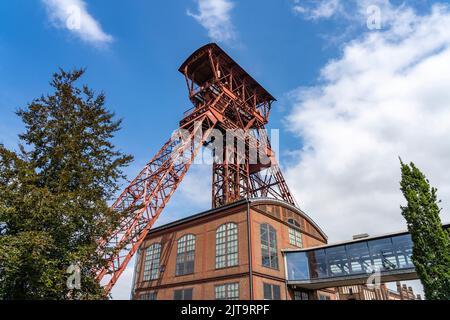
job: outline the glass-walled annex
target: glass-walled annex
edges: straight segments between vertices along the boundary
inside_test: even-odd
[[[388,271],[414,268],[411,258],[413,245],[410,234],[400,234],[371,240],[361,241],[315,249],[309,249],[298,251],[285,251],[286,259],[288,281],[300,281],[331,278],[343,276],[348,276],[362,274],[369,274],[377,270],[384,271]]]

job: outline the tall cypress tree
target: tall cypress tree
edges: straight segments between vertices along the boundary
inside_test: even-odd
[[[118,189],[118,182],[125,177],[121,169],[132,161],[132,157],[117,150],[111,140],[122,124],[105,106],[105,97],[103,93],[97,94],[87,86],[78,86],[77,82],[85,71],[77,70],[68,72],[61,70],[54,74],[50,84],[55,92],[35,100],[16,113],[24,122],[26,130],[20,137],[22,143],[19,154],[0,146],[0,299],[63,299],[76,296],[80,298],[102,298],[102,291],[92,271],[106,262],[96,252],[96,241],[117,224],[118,214],[110,210],[108,204]],[[67,268],[76,263],[81,269],[81,288],[72,290],[66,285],[68,277]]]
[[[409,166],[401,161],[401,167],[402,179],[400,183],[403,194],[407,201],[407,206],[401,206],[402,214],[406,220],[408,229],[411,234],[414,245],[412,259],[419,277],[423,285],[426,298],[431,300],[442,299],[450,299],[450,234],[443,229],[440,217],[440,210],[437,198],[437,189],[431,186],[423,173],[412,162]]]

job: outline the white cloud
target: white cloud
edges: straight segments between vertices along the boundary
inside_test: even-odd
[[[447,167],[450,160],[450,91],[448,87],[450,80],[450,13],[448,6],[436,5],[428,16],[418,16],[407,6],[397,11],[395,21],[390,28],[382,32],[371,32],[345,44],[342,57],[331,61],[322,69],[320,83],[316,87],[295,89],[291,94],[294,105],[288,120],[290,128],[303,142],[302,150],[295,150],[298,157],[286,172],[288,182],[293,189],[302,208],[314,218],[330,236],[330,241],[348,239],[353,234],[365,232],[375,234],[404,229],[405,224],[399,208],[404,201],[399,188],[400,173],[398,155],[405,161],[413,161],[423,170],[433,185],[439,188],[438,196],[443,200],[443,222],[450,221],[450,172]]]
[[[305,1],[301,2],[300,0],[295,0],[293,8],[294,13],[301,14],[307,19],[316,20],[324,18],[329,18],[333,16],[338,13],[342,9],[340,0]]]
[[[96,45],[104,45],[112,42],[114,37],[104,32],[100,24],[88,12],[86,2],[82,0],[41,0],[46,7],[50,19],[55,27],[66,29],[84,41]]]
[[[231,20],[231,11],[234,5],[230,0],[196,0],[198,5],[198,15],[188,11],[187,14],[192,17],[206,29],[210,38],[214,41],[223,42],[227,42],[236,38],[235,30]]]
[[[389,0],[309,0],[293,0],[292,11],[307,20],[317,21],[327,19],[344,19],[355,23],[355,26],[365,26],[368,19],[372,19],[374,15],[379,13],[380,22],[381,24],[380,28],[388,28],[396,19],[398,14],[403,14],[407,7],[403,4],[397,7],[391,4]]]

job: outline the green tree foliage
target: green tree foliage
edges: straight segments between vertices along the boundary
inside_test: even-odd
[[[97,94],[86,86],[77,87],[76,82],[84,74],[84,70],[60,71],[54,74],[51,84],[55,92],[35,100],[16,113],[24,122],[26,130],[20,137],[22,144],[18,153],[11,151],[0,145],[0,299],[64,299],[75,297],[86,299],[102,298],[102,292],[92,270],[106,263],[96,252],[96,241],[117,225],[118,215],[110,210],[107,202],[112,199],[117,190],[118,182],[125,177],[121,169],[132,161],[132,157],[117,151],[111,141],[114,135],[120,128],[121,120],[114,120],[114,114],[105,108],[105,97],[103,93]],[[68,278],[67,269],[71,264],[78,264],[81,269],[81,289],[69,290],[66,284]]]
[[[437,189],[430,187],[430,184],[423,173],[412,163],[408,165],[401,162],[402,179],[400,183],[403,194],[407,201],[407,205],[401,207],[402,213],[407,222],[408,229],[411,234],[414,245],[412,259],[419,277],[423,285],[426,298],[431,300],[442,299],[450,299],[450,234],[444,230],[440,218],[440,210],[437,198]]]

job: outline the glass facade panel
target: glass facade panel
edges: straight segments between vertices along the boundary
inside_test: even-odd
[[[328,271],[329,276],[333,277],[334,276],[348,275],[350,272],[350,268],[348,260],[347,253],[345,246],[336,246],[338,247],[333,247],[326,249],[326,255]]]
[[[370,269],[372,264],[370,256],[367,242],[362,242],[346,245],[347,254],[349,262],[351,269],[351,273],[355,274],[360,273],[368,273]]]
[[[396,257],[397,255],[399,269],[400,268],[410,268],[414,267],[412,260],[412,249],[413,245],[410,233],[406,235],[404,235],[392,238],[392,239]]]
[[[287,254],[287,260],[288,280],[306,280],[310,278],[309,270],[307,252],[293,252]]]
[[[373,267],[383,271],[386,270],[392,270],[398,268],[396,259],[393,248],[392,242],[392,238],[386,238],[382,239],[372,240],[368,242],[369,249],[372,260]]]
[[[375,268],[379,268],[381,272],[386,272],[401,269],[409,269],[414,268],[411,258],[413,245],[409,234],[358,242],[321,249],[313,249],[302,251],[286,252],[286,256],[287,276],[289,281],[301,281],[370,273],[372,273]]]
[[[308,254],[310,273],[311,278],[327,278],[328,276],[328,269],[326,261],[325,250],[321,249],[318,250],[310,251],[309,250]]]

